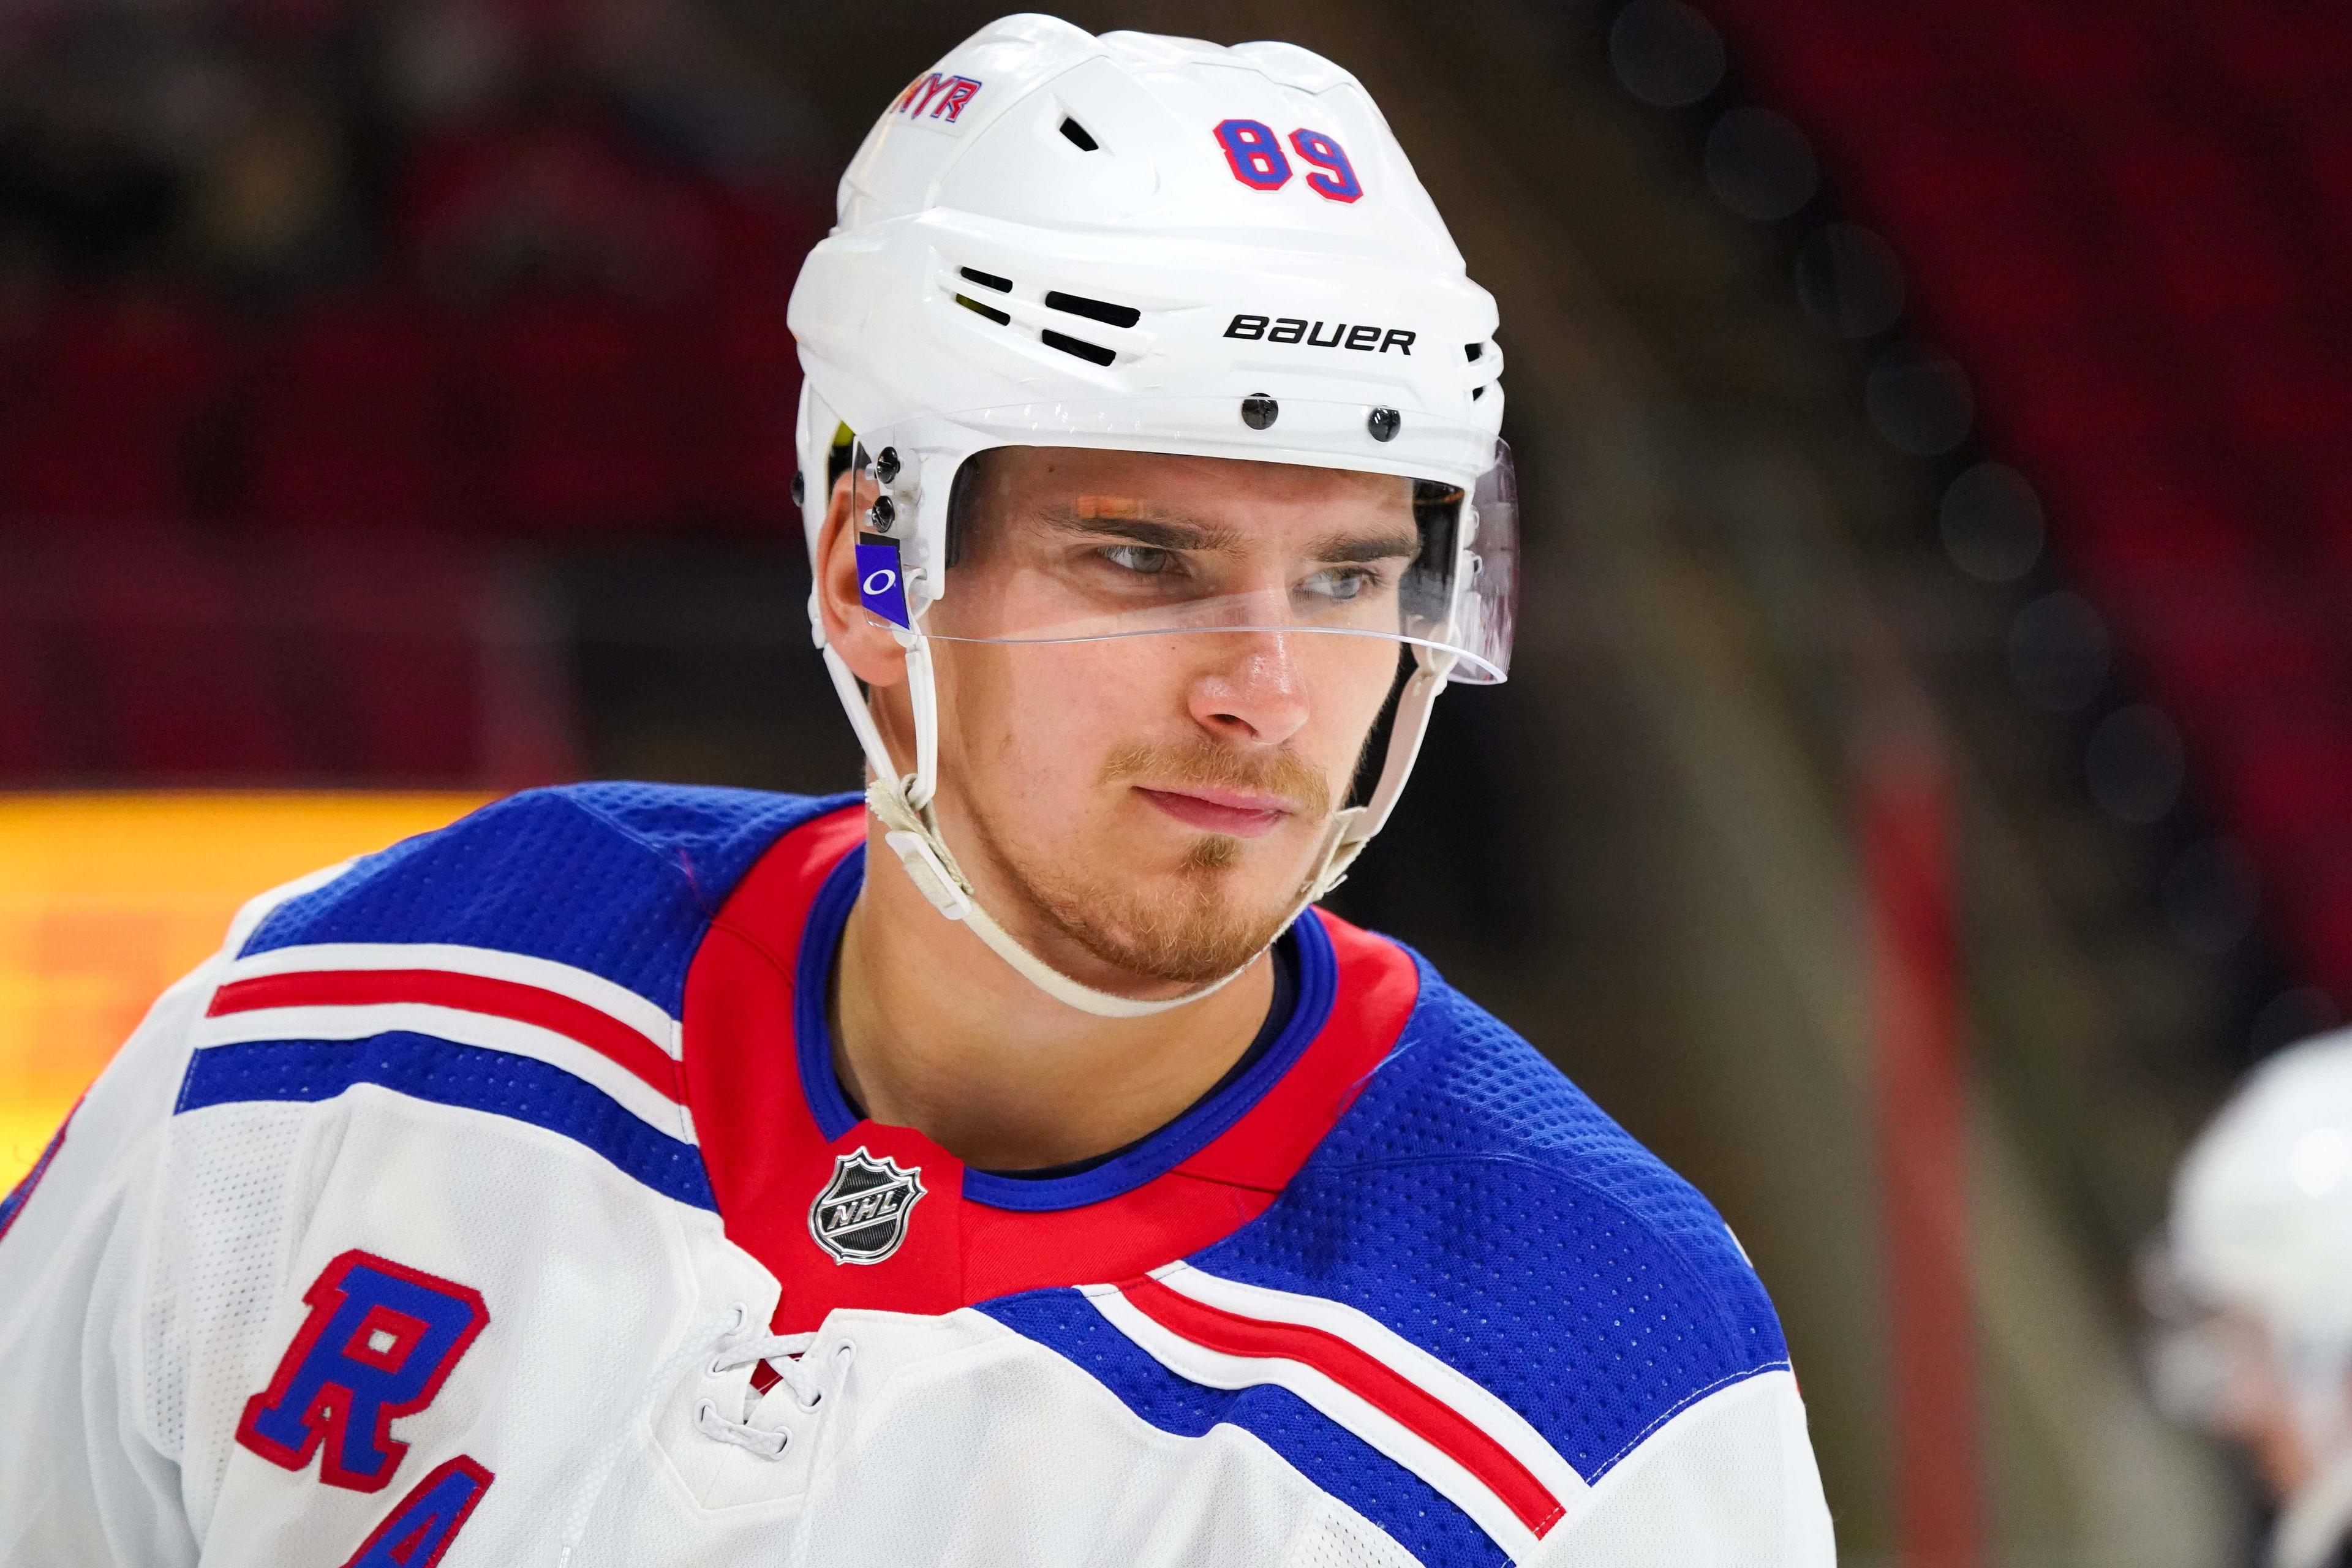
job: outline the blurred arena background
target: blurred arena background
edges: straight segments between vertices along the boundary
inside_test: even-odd
[[[1299,41],[1356,70],[1384,107],[1502,314],[1528,548],[1521,650],[1510,686],[1450,696],[1399,821],[1336,902],[1425,949],[1717,1199],[1782,1307],[1848,1563],[2186,1567],[2251,1561],[2251,1492],[2218,1456],[2157,1417],[2135,1364],[2134,1258],[2161,1218],[2171,1158],[2239,1071],[2352,1004],[2352,15],[2328,4],[1991,0],[1959,12],[1847,0],[1089,1],[1064,12],[1083,26]],[[825,791],[855,784],[856,754],[805,639],[802,548],[786,512],[796,371],[782,302],[846,158],[884,103],[992,7],[889,0],[841,7],[716,0],[14,0],[0,8],[0,1186],[11,1182],[157,987],[199,957],[242,896],[539,781],[615,774]]]

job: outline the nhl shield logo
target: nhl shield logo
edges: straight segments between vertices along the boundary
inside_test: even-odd
[[[875,1159],[862,1145],[854,1152],[837,1156],[834,1175],[812,1204],[808,1219],[814,1239],[840,1264],[877,1264],[888,1258],[904,1242],[910,1212],[925,1192],[919,1167],[903,1168],[892,1158]]]

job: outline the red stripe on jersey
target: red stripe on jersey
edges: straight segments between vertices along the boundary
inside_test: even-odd
[[[359,1006],[405,1004],[433,1005],[509,1019],[560,1034],[616,1063],[674,1103],[685,1098],[677,1063],[642,1032],[583,1001],[521,982],[441,970],[324,970],[256,976],[228,983],[216,992],[207,1015],[218,1016],[255,1010],[312,1006]]]
[[[1138,1310],[1179,1337],[1213,1352],[1240,1358],[1289,1361],[1319,1372],[1449,1457],[1492,1491],[1539,1539],[1564,1516],[1564,1506],[1515,1456],[1466,1416],[1347,1340],[1321,1329],[1244,1316],[1193,1300],[1149,1277],[1126,1281],[1117,1288]]]

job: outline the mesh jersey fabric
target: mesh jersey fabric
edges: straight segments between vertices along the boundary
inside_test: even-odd
[[[164,1241],[171,1256],[163,1270],[180,1283],[173,1300],[146,1326],[146,1394],[160,1451],[180,1456],[180,1465],[197,1483],[189,1489],[194,1496],[213,1495],[228,1463],[236,1435],[227,1423],[186,1420],[189,1384],[205,1381],[205,1368],[186,1365],[187,1347],[176,1321],[209,1325],[199,1358],[241,1370],[268,1359],[264,1341],[278,1302],[257,1283],[273,1274],[289,1202],[289,1171],[306,1127],[299,1107],[253,1106],[232,1117],[191,1119],[176,1123],[173,1164],[182,1190],[183,1226]]]

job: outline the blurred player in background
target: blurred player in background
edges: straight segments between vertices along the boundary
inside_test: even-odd
[[[1220,47],[1021,16],[971,38],[888,106],[842,183],[838,226],[804,268],[790,309],[807,374],[799,449],[816,636],[873,771],[862,800],[608,784],[532,793],[255,902],[215,960],[166,995],[0,1217],[0,1563],[21,1564],[1479,1563],[1827,1568],[1831,1532],[1782,1338],[1761,1287],[1719,1216],[1517,1038],[1401,947],[1315,910],[1396,801],[1442,687],[1507,672],[1517,539],[1495,317],[1376,109],[1345,71],[1290,45]]]
[[[2178,1174],[2167,1251],[2155,1280],[2163,1323],[2155,1357],[2158,1398],[2174,1416],[2211,1431],[2242,1447],[2278,1513],[2266,1557],[2272,1568],[2315,1568],[2352,1562],[2352,1031],[2341,1031],[2291,1047],[2260,1067],[2192,1146]]]

